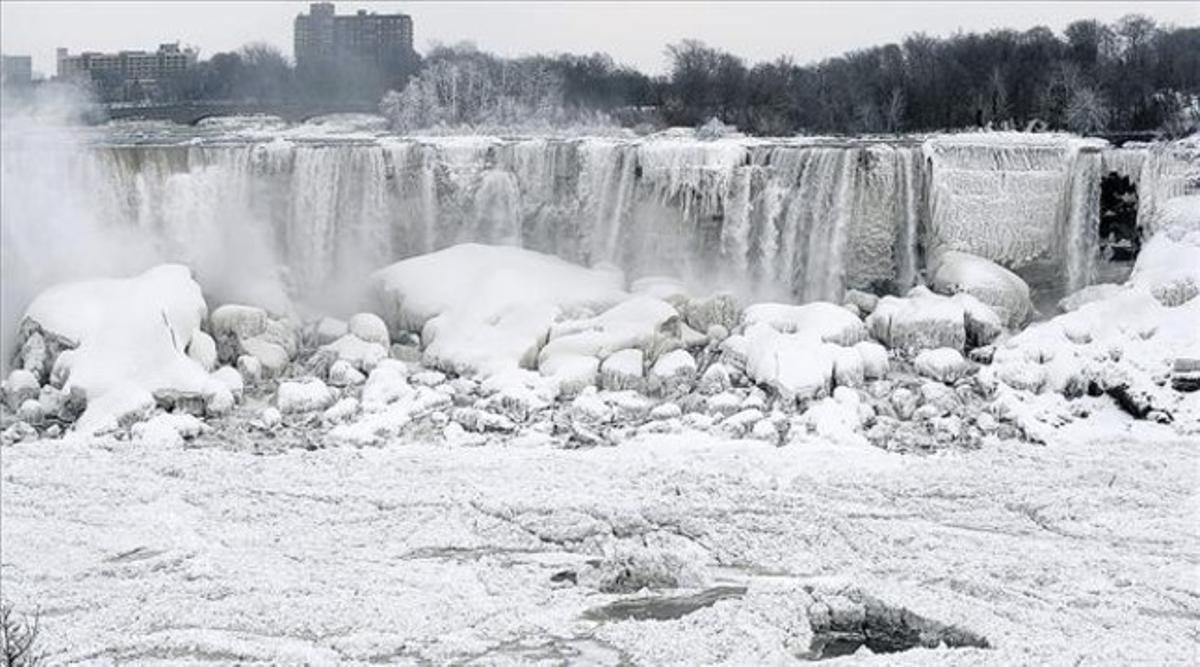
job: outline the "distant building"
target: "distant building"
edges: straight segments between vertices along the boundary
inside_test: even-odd
[[[19,56],[1,55],[0,60],[0,84],[7,86],[26,86],[32,84],[32,61],[30,56]]]
[[[311,4],[309,14],[298,14],[294,24],[294,51],[297,67],[301,69],[324,65],[354,66],[372,63],[386,74],[404,71],[413,64],[415,57],[413,46],[413,20],[407,14],[379,14],[360,9],[356,14],[336,15],[333,3],[324,2]]]
[[[85,52],[72,56],[66,48],[57,48],[57,76],[64,79],[77,79],[86,76],[120,90],[120,98],[151,96],[157,91],[163,81],[180,74],[195,65],[197,57],[195,52],[189,49],[180,49],[178,43],[160,44],[156,52],[136,51],[122,51],[114,53]]]

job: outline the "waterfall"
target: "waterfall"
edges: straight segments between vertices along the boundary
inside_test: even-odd
[[[599,138],[388,137],[347,140],[198,141],[170,144],[104,144],[94,146],[70,173],[72,191],[84,193],[106,225],[135,230],[154,239],[162,257],[191,263],[217,300],[246,298],[281,300],[284,291],[342,305],[370,270],[402,258],[467,241],[521,245],[583,263],[612,262],[630,275],[675,274],[703,289],[733,289],[752,299],[837,300],[847,288],[902,291],[919,281],[923,248],[951,246],[1018,268],[1033,261],[1056,261],[1064,283],[1079,287],[1090,278],[1095,247],[1099,174],[1118,161],[1143,181],[1169,182],[1170,156],[1103,154],[1089,142],[1064,136],[987,134],[936,137],[922,142],[910,140]]]

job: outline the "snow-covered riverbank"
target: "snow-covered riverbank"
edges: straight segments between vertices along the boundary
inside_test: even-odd
[[[2,553],[5,594],[22,608],[41,608],[44,644],[54,661],[363,661],[504,663],[537,659],[649,664],[721,661],[762,665],[786,660],[788,639],[804,638],[803,585],[847,586],[986,637],[992,649],[920,649],[874,658],[861,653],[842,662],[988,664],[1187,663],[1194,658],[1200,591],[1195,575],[1200,536],[1196,483],[1200,449],[1164,426],[1134,421],[1097,398],[1090,421],[1064,428],[1047,447],[1011,442],[923,457],[809,443],[782,447],[689,434],[645,437],[614,448],[571,450],[521,446],[461,447],[394,443],[380,448],[293,449],[277,455],[255,456],[250,441],[173,447],[106,440],[21,443],[4,449]],[[678,595],[721,585],[747,586],[749,590],[674,620],[590,620],[584,615],[623,596],[597,591],[594,561],[609,562],[631,552],[638,559],[690,563],[690,588],[654,594]]]

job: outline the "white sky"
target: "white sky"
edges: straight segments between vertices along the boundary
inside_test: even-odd
[[[788,54],[803,64],[858,48],[897,41],[916,31],[945,36],[959,29],[978,32],[998,27],[1022,29],[1045,24],[1057,32],[1077,18],[1096,18],[1108,22],[1132,12],[1147,14],[1162,23],[1200,26],[1200,2],[843,2],[839,4],[793,2],[338,2],[339,14],[362,8],[383,13],[399,11],[413,15],[417,51],[425,51],[431,42],[473,41],[482,49],[508,54],[608,51],[616,60],[655,74],[665,70],[664,45],[688,37],[737,53],[752,62]],[[35,2],[4,0],[0,5],[0,48],[4,53],[33,55],[35,71],[53,74],[55,47],[66,46],[73,52],[88,50],[153,49],[161,42],[177,41],[200,47],[203,58],[256,40],[271,43],[290,55],[292,22],[296,14],[307,9],[308,2]]]

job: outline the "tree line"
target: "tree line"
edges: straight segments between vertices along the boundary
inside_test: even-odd
[[[1200,127],[1200,27],[1161,26],[1146,16],[1130,15],[1110,24],[1092,20],[1075,21],[1059,35],[1045,26],[1022,31],[999,29],[983,33],[961,32],[942,38],[917,33],[900,42],[858,50],[804,66],[787,57],[753,64],[736,55],[691,39],[666,47],[667,74],[653,77],[617,63],[606,54],[503,57],[467,45],[437,46],[403,70],[378,72],[351,61],[326,72],[298,71],[276,48],[255,43],[233,53],[218,53],[164,86],[162,96],[173,101],[207,99],[277,101],[380,100],[382,110],[400,130],[443,125],[509,124],[522,121],[557,124],[604,115],[626,125],[638,124],[698,126],[714,118],[752,134],[917,132],[969,127],[1066,129],[1082,133],[1158,130],[1176,134]]]

